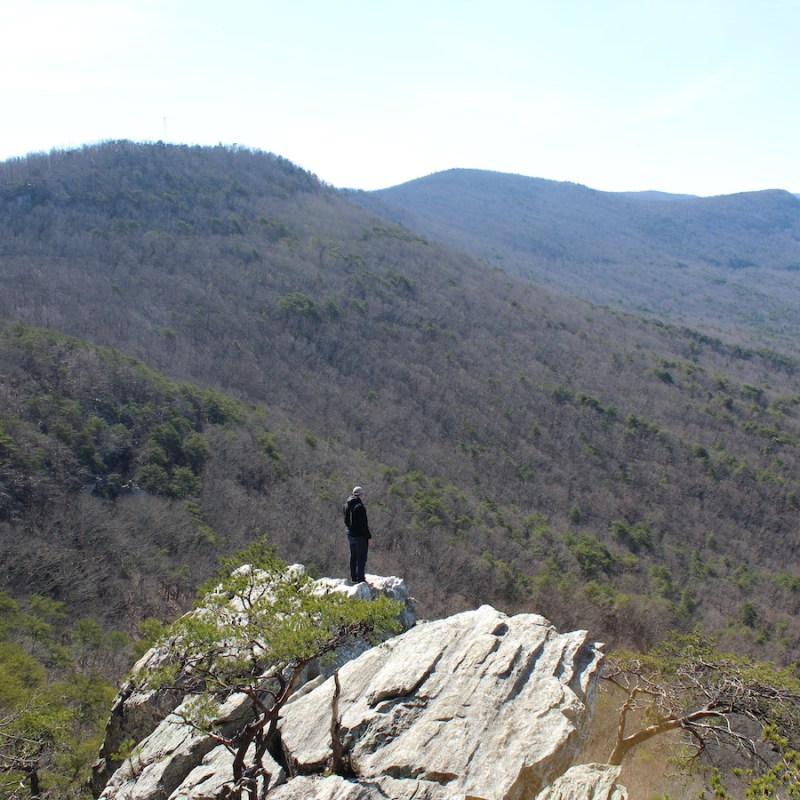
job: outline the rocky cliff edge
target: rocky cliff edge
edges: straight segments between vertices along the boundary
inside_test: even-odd
[[[413,603],[402,580],[368,575],[368,585],[323,580],[321,587],[364,597],[380,592],[405,601],[404,633],[370,649],[353,648],[310,678],[283,710],[278,741],[272,751],[271,786],[258,786],[256,796],[277,800],[371,800],[379,798],[429,800],[624,800],[628,795],[616,782],[619,769],[600,765],[576,765],[588,729],[603,657],[602,646],[590,641],[585,630],[559,634],[545,618],[531,613],[509,616],[488,606],[440,620],[413,625]],[[179,719],[181,695],[155,692],[128,683],[115,702],[102,754],[116,753],[123,741],[138,741],[131,755],[118,765],[106,757],[99,762],[94,785],[102,800],[222,800],[229,795],[232,756],[212,738],[191,729]],[[239,718],[246,705],[234,694],[219,712],[221,728]],[[141,663],[164,657],[152,650]],[[342,752],[333,753],[334,735]]]

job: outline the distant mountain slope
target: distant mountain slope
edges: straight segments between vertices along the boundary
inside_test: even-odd
[[[339,506],[354,481],[367,486],[375,541],[368,570],[405,575],[428,616],[489,602],[506,609],[535,609],[560,625],[590,628],[607,641],[648,644],[672,627],[708,624],[741,648],[767,648],[782,660],[800,652],[798,529],[800,499],[800,364],[769,348],[728,345],[708,335],[589,305],[516,277],[365,211],[282,158],[238,149],[116,143],[0,163],[0,314],[6,322],[0,371],[0,453],[7,461],[0,516],[5,581],[43,580],[37,591],[64,591],[57,554],[127,538],[120,573],[135,598],[147,586],[162,586],[173,604],[176,581],[186,590],[220,551],[266,529],[286,560],[314,563],[330,574],[342,574],[347,561]],[[178,411],[205,387],[222,390],[241,403],[245,416],[219,424]],[[131,479],[146,492],[115,501],[92,488]],[[95,345],[115,348],[147,366],[108,372],[118,358],[95,353]],[[51,566],[45,574],[24,550],[34,540]],[[78,344],[41,331],[28,335],[26,325],[55,329],[83,340]],[[73,590],[89,603],[98,590],[91,577]],[[202,444],[193,434],[204,436],[212,450],[201,466],[192,459]],[[113,437],[132,438],[125,458],[116,459]],[[169,526],[181,529],[180,546],[170,551]],[[26,476],[35,476],[43,494],[30,495]],[[144,559],[130,566],[141,535]],[[193,389],[172,388],[169,381],[191,382]],[[115,536],[92,535],[111,524]],[[110,521],[130,512],[131,524]]]
[[[785,191],[769,191],[705,198],[647,193],[604,193],[578,185],[476,170],[451,170],[380,191],[350,193],[352,200],[420,233],[483,258],[507,270],[594,302],[675,320],[713,332],[795,352],[800,331],[800,199]]]

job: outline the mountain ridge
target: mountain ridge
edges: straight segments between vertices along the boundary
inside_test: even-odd
[[[580,185],[477,170],[451,170],[384,190],[347,194],[354,202],[441,241],[482,258],[512,274],[525,276],[561,291],[616,308],[667,319],[731,339],[740,338],[793,352],[796,348],[800,302],[795,275],[800,266],[800,200],[784,190],[768,190],[707,198],[602,192]]]
[[[121,531],[114,515],[131,514],[127,537],[145,536],[151,557],[120,574],[121,583],[160,584],[175,609],[219,553],[266,529],[286,560],[315,564],[331,574],[346,564],[339,504],[355,482],[367,486],[376,541],[368,567],[412,580],[425,613],[436,616],[486,601],[510,610],[537,610],[562,627],[588,626],[611,642],[647,646],[671,628],[701,623],[723,632],[737,647],[762,649],[787,660],[800,648],[800,627],[795,618],[798,566],[795,562],[800,389],[797,359],[756,342],[728,342],[698,330],[599,307],[544,288],[369,212],[278,156],[237,149],[116,144],[0,165],[0,314],[5,321],[2,410],[6,435],[42,474],[52,477],[36,452],[43,447],[71,480],[27,505],[22,464],[19,513],[0,519],[5,544],[15,564],[26,564],[22,543],[36,534],[56,571],[65,530],[86,550],[85,531]],[[94,347],[115,348],[169,379],[229,393],[251,421],[242,427],[193,429],[209,440],[213,455],[197,470],[198,490],[186,471],[188,428],[173,420],[180,443],[156,416],[139,428],[125,398],[143,379],[106,377]],[[113,471],[101,458],[104,431],[104,425],[146,430],[121,478],[136,482],[159,466],[182,494],[171,497],[154,489],[119,501],[92,495],[73,478]],[[182,531],[181,549],[153,521],[156,509]],[[48,344],[44,327],[61,331],[79,342]]]

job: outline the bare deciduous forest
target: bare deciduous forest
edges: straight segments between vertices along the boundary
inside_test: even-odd
[[[561,627],[587,627],[612,645],[650,646],[671,630],[701,625],[737,649],[788,664],[800,651],[798,543],[800,392],[795,354],[746,338],[733,322],[722,335],[584,302],[466,255],[355,205],[345,196],[278,156],[238,149],[111,143],[0,163],[0,448],[2,587],[16,595],[43,593],[105,623],[132,629],[145,615],[168,617],[183,609],[222,556],[266,531],[282,557],[330,574],[344,574],[347,554],[339,506],[355,481],[367,487],[375,541],[367,571],[403,575],[420,601],[422,615],[438,616],[488,601],[507,611],[536,610]]]
[[[655,192],[613,193],[598,191],[581,185],[478,170],[459,169],[438,173],[384,190],[347,193],[352,200],[380,214],[540,284],[625,311],[696,327],[711,335],[733,337],[751,344],[797,353],[800,315],[797,276],[800,269],[800,198],[785,191],[773,190],[704,198]]]

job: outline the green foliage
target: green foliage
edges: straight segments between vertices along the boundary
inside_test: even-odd
[[[701,790],[698,795],[698,800],[730,800],[731,795],[725,790],[720,772],[718,768],[714,768],[711,773],[708,780],[709,788],[713,794],[708,799],[705,791]]]
[[[106,631],[93,619],[72,620],[64,604],[41,595],[33,595],[20,601],[0,592],[3,625],[0,631],[0,784],[3,798],[22,797],[8,786],[25,786],[28,795],[38,784],[42,800],[66,800],[86,796],[84,783],[98,750],[109,708],[115,693],[113,681],[119,677],[119,669],[111,664],[123,658],[119,668],[127,667],[129,638],[120,631]]]
[[[389,269],[386,274],[385,280],[387,284],[395,288],[399,289],[408,294],[413,294],[416,290],[416,285],[415,281],[407,276],[392,269]]]
[[[210,454],[210,446],[200,431],[190,431],[188,419],[176,418],[170,423],[161,423],[151,430],[147,454],[147,463],[142,466],[136,475],[136,479],[139,486],[149,492],[176,498],[183,498],[197,495],[202,487],[199,474]]]
[[[604,677],[628,698],[620,707],[618,736],[609,762],[618,764],[636,745],[665,732],[684,732],[686,746],[694,750],[696,755],[714,755],[719,747],[730,746],[736,753],[743,747],[759,763],[767,766],[759,774],[769,779],[796,770],[792,758],[786,761],[776,744],[776,736],[793,740],[800,732],[800,679],[793,667],[786,668],[719,650],[714,640],[696,631],[689,634],[674,634],[646,655],[620,652],[611,655]],[[718,797],[726,797],[719,773],[712,774],[711,787]],[[631,712],[636,712],[643,726],[632,732],[626,730]],[[763,744],[759,746],[752,734],[754,724],[763,733]],[[763,797],[759,793],[745,797]],[[756,779],[750,787],[759,785]]]
[[[617,564],[617,559],[607,546],[595,537],[587,533],[581,533],[576,537],[567,532],[564,537],[565,544],[577,561],[584,576],[590,579],[594,579],[602,573],[609,574],[613,572]]]
[[[403,499],[404,504],[410,516],[410,524],[415,532],[426,536],[431,534],[432,529],[443,528],[457,537],[464,527],[474,524],[479,510],[471,511],[468,507],[467,498],[458,488],[441,478],[428,476],[418,470],[407,474],[393,476],[388,492],[392,495]]]
[[[691,448],[692,457],[703,460],[707,460],[711,457],[707,450],[704,446],[698,443],[694,443]]]
[[[278,433],[264,430],[258,435],[257,441],[262,453],[270,460],[273,475],[279,479],[285,477],[287,473],[287,465],[285,457],[280,447],[280,438]]]
[[[746,800],[773,800],[782,796],[788,800],[800,798],[800,750],[792,744],[786,735],[782,735],[778,726],[774,724],[768,724],[762,732],[762,739],[778,756],[774,763],[760,774],[753,775],[751,770],[743,773],[751,777],[744,796]]]
[[[597,398],[582,392],[577,395],[578,402],[583,406],[591,409],[607,419],[612,420],[617,416],[617,409],[612,406],[604,406]]]
[[[778,572],[771,575],[776,584],[783,587],[794,594],[800,594],[800,576],[791,574],[784,572]]]
[[[738,587],[742,592],[749,592],[755,583],[756,577],[751,568],[747,564],[743,563],[736,566],[730,576],[730,581]]]
[[[740,620],[745,627],[754,628],[758,619],[758,612],[754,603],[748,600],[743,603],[740,610]]]
[[[553,389],[551,394],[553,401],[558,404],[563,404],[572,400],[574,395],[572,391],[566,387],[560,386]]]
[[[181,466],[174,469],[168,485],[168,489],[165,493],[172,497],[179,498],[197,496],[200,492],[201,486],[201,482],[198,476],[189,468]]]
[[[665,369],[656,369],[652,371],[653,375],[666,384],[670,385],[674,383],[674,379],[672,373]]]
[[[651,549],[653,545],[650,527],[645,521],[638,522],[633,525],[630,525],[622,520],[614,520],[611,524],[611,532],[617,539],[628,547],[633,552],[638,552],[641,548]]]
[[[259,221],[263,231],[269,241],[274,243],[284,239],[288,239],[292,237],[291,230],[287,224],[280,220],[266,217],[261,217]]]
[[[631,413],[626,416],[627,435],[631,436],[648,434],[653,435],[657,434],[661,431],[657,425],[635,413]]]
[[[321,321],[321,314],[316,302],[309,296],[300,292],[293,292],[280,298],[278,305],[281,310],[287,314],[308,318],[316,322]]]
[[[3,461],[10,462],[18,457],[19,451],[14,441],[13,437],[6,429],[12,422],[8,415],[0,415],[0,457]]]
[[[283,457],[278,445],[278,437],[275,432],[265,431],[258,436],[258,442],[265,454],[271,459],[276,462],[282,461]]]
[[[165,624],[159,620],[151,617],[140,622],[138,626],[139,638],[135,645],[134,656],[137,660],[160,639],[165,635]]]
[[[606,582],[590,581],[583,586],[583,592],[594,605],[601,608],[616,610],[625,606],[629,600],[628,596],[619,591],[612,583]]]
[[[677,593],[672,574],[666,566],[662,565],[652,565],[648,571],[648,575],[650,582],[651,592],[655,595],[668,600],[675,600]]]
[[[760,771],[749,768],[735,768],[733,773],[744,786],[743,800],[797,800],[800,796],[800,751],[790,743],[789,738],[781,733],[779,727],[772,723],[767,723],[761,733],[761,740],[769,746],[774,755],[772,762]],[[713,794],[713,800],[729,800],[733,797],[726,788],[724,779],[719,769],[714,768],[709,779],[709,787]],[[700,800],[706,798],[705,792],[701,792],[699,796]]]
[[[180,617],[165,633],[166,640],[177,643],[177,650],[181,655],[172,667],[187,663],[202,663],[205,676],[213,674],[237,686],[249,686],[256,680],[251,673],[254,658],[263,670],[281,670],[288,664],[305,663],[338,646],[353,634],[378,635],[396,629],[397,603],[381,597],[373,601],[352,600],[340,593],[315,594],[312,580],[302,572],[290,570],[265,539],[261,538],[234,556],[222,558],[219,573],[200,587],[197,602],[203,613]],[[217,646],[222,640],[229,646],[222,652]],[[212,689],[202,680],[204,691]],[[256,653],[252,652],[252,643],[256,643]]]
[[[142,677],[158,688],[179,684],[188,694],[183,703],[183,719],[194,728],[211,732],[222,701],[235,692],[243,692],[250,700],[252,719],[243,719],[239,730],[223,743],[236,755],[233,766],[233,783],[238,786],[250,746],[255,742],[256,753],[263,752],[274,731],[281,708],[289,698],[304,666],[358,637],[373,641],[399,629],[398,616],[402,605],[381,595],[373,600],[351,599],[339,592],[319,590],[303,571],[289,569],[263,537],[232,557],[223,559],[218,575],[200,588],[195,612],[177,619],[166,631],[161,641],[170,650],[170,661]],[[255,755],[251,767],[260,770],[260,756]]]
[[[146,491],[173,497],[191,496],[200,490],[199,476],[212,452],[204,431],[210,426],[239,422],[244,418],[243,406],[214,390],[171,381],[123,354],[58,334],[18,325],[2,330],[0,349],[6,357],[26,358],[36,381],[30,387],[24,417],[15,427],[7,416],[0,416],[0,449],[30,468],[31,462],[20,443],[29,438],[24,426],[32,424],[49,439],[67,447],[76,460],[75,479],[93,483],[96,494],[113,499],[134,480]],[[79,376],[68,377],[63,364],[79,363],[89,371],[89,386],[82,385]]]

